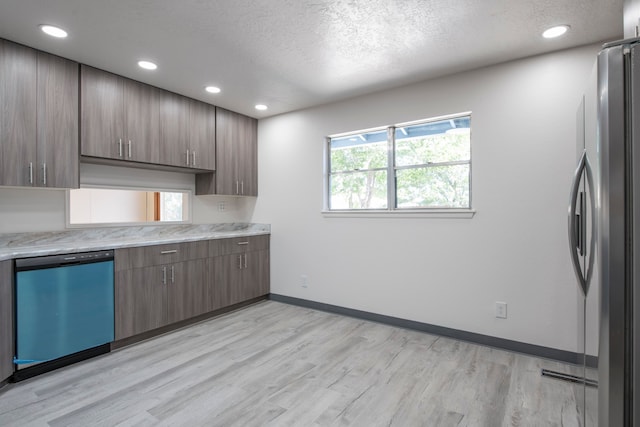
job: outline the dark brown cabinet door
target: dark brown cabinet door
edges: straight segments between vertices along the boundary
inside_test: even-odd
[[[188,167],[190,160],[187,155],[188,141],[189,103],[187,98],[170,92],[163,92],[160,103],[160,126],[159,163],[166,165]]]
[[[78,119],[78,79],[79,69],[77,63],[39,51],[37,57],[37,167],[34,172],[35,185],[44,187],[65,188],[79,188]]]
[[[227,306],[231,304],[228,282],[227,283],[226,278],[229,274],[227,270],[229,268],[224,256],[218,256],[209,259],[207,263],[209,270],[207,285],[207,310],[210,311],[216,310]]]
[[[235,304],[243,301],[246,299],[245,294],[245,287],[244,282],[246,274],[243,268],[245,260],[244,255],[246,254],[239,254],[235,255],[225,255],[227,267],[227,275],[226,280],[228,284],[229,290],[230,303]]]
[[[244,254],[245,259],[242,272],[243,276],[241,281],[242,291],[241,293],[244,300],[260,297],[269,293],[269,251],[255,251]]]
[[[213,310],[265,295],[270,293],[270,260],[269,255],[270,235],[260,235],[223,239],[209,240],[209,254],[211,258],[209,262],[209,310]]]
[[[238,125],[238,141],[236,145],[237,171],[238,180],[240,181],[240,194],[246,196],[257,196],[257,120],[246,116],[237,115]]]
[[[256,296],[261,296],[270,294],[270,250],[262,250],[254,253],[257,259],[256,278],[256,283],[255,287],[256,291]]]
[[[125,125],[124,132],[124,159],[133,161],[149,163],[159,163],[160,159],[158,150],[160,135],[160,103],[162,91],[154,87],[124,78],[124,121]]]
[[[138,162],[214,171],[216,166],[215,143],[216,115],[214,106],[83,65],[81,69],[81,155],[107,159],[128,160]]]
[[[239,184],[236,173],[237,168],[236,164],[235,151],[236,127],[234,124],[236,113],[226,110],[220,108],[216,108],[216,171],[215,175],[216,189],[216,194],[235,195],[239,194]]]
[[[264,250],[219,256],[212,259],[209,289],[209,301],[210,311],[269,294],[269,250]]]
[[[167,285],[165,281],[169,273],[164,265],[147,267],[115,272],[115,339],[119,340],[163,326],[167,324]]]
[[[126,141],[123,133],[124,83],[122,77],[83,65],[81,65],[81,155],[88,156],[115,159],[124,159]]]
[[[216,257],[211,259],[211,269],[209,277],[209,309],[214,310],[232,305],[242,301],[242,282],[241,265],[243,258],[243,254],[230,254]]]
[[[249,117],[223,109],[216,108],[216,117],[216,194],[257,196],[257,121]]]
[[[167,266],[167,292],[168,322],[173,323],[193,317],[197,316],[206,312],[208,308],[207,299],[207,264],[205,259],[197,259]]]
[[[13,310],[13,274],[12,261],[8,260],[0,262],[0,382],[3,381],[13,374],[14,367],[13,363],[14,349],[14,332],[13,323],[14,319]]]
[[[37,163],[36,155],[37,133],[36,113],[37,97],[36,87],[37,77],[37,56],[35,50],[0,39],[0,177],[2,185],[17,186],[31,186],[35,179],[34,174]]]
[[[215,136],[216,122],[215,107],[205,103],[189,99],[189,152],[190,158],[189,163],[189,167],[203,170],[215,170],[216,163],[215,154]]]

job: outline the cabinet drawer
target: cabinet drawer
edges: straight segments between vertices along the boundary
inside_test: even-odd
[[[169,264],[207,257],[207,241],[198,241],[195,242],[167,244],[120,249],[115,251],[115,270],[119,271],[131,269],[165,264]]]
[[[269,249],[269,243],[270,235],[261,235],[257,236],[252,236],[213,240],[209,241],[209,256],[211,257],[229,254],[241,253],[262,250]]]

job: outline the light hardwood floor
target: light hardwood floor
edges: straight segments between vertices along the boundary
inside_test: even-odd
[[[572,366],[413,331],[269,301],[265,301],[229,314],[87,361],[7,387],[0,394],[0,426],[365,426],[579,426],[573,386],[562,381],[540,377],[541,368],[570,372]]]

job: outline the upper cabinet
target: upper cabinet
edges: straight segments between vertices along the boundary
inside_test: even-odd
[[[196,194],[213,194],[247,196],[257,196],[257,120],[192,99],[65,59],[0,39],[0,185],[64,188],[79,188],[79,156],[88,161],[101,162],[130,162],[138,166],[188,169],[197,173]]]
[[[157,148],[160,138],[160,102],[163,91],[151,86],[127,79],[123,79],[123,95],[124,103],[123,112],[124,132],[126,144],[126,150],[123,149],[123,154],[126,159],[140,162],[159,163],[159,153]]]
[[[217,165],[215,177],[216,189],[216,194],[251,196],[257,196],[257,120],[243,115],[220,108],[216,108],[216,147]]]
[[[198,169],[209,170],[216,170],[216,108],[211,105],[189,99],[189,140],[188,155],[190,158],[190,167]]]
[[[123,82],[121,78],[115,75],[81,65],[81,155],[117,159],[123,158]]]
[[[60,188],[77,188],[79,184],[78,163],[78,64],[74,62],[7,41],[0,39],[0,135],[1,158],[0,185]]]
[[[189,106],[188,99],[175,93],[165,92],[162,95],[160,111],[160,163],[173,166],[189,167],[190,156],[187,152],[189,133],[188,129],[189,123]]]
[[[106,159],[125,160],[151,164],[205,170],[215,170],[215,107],[186,97],[83,65],[81,69],[81,117],[82,129],[81,154],[85,156]]]
[[[78,79],[79,67],[77,63],[42,52],[38,52],[37,145],[37,156],[39,167],[35,174],[38,181],[37,186],[60,188],[79,188],[78,117],[79,96],[78,89]]]
[[[159,163],[158,145],[159,140],[160,106],[161,90],[106,72],[82,65],[81,70],[81,122],[82,126],[81,145],[81,155],[92,157],[152,163]]]

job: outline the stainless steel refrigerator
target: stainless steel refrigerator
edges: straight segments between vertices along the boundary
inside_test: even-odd
[[[640,39],[629,39],[605,45],[598,56],[594,77],[578,114],[579,160],[572,188],[569,212],[569,235],[571,254],[580,288],[578,305],[580,316],[580,344],[583,382],[578,386],[579,401],[583,407],[584,425],[614,426],[640,426],[640,291],[639,282],[640,251]]]

